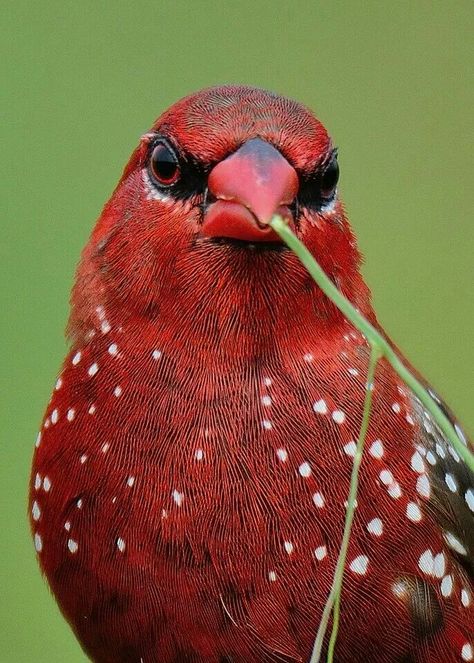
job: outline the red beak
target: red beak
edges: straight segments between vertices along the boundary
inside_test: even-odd
[[[244,143],[237,151],[214,167],[209,176],[208,183],[209,192],[216,201],[210,204],[205,213],[201,231],[205,236],[212,237],[229,238],[251,242],[271,241],[280,242],[280,238],[268,224],[274,214],[278,214],[285,218],[294,231],[293,215],[288,207],[295,199],[299,185],[297,173],[279,151],[270,144],[256,137]]]

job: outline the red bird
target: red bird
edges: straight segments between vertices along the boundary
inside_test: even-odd
[[[308,662],[331,582],[342,536],[351,467],[362,415],[369,355],[368,344],[318,288],[294,254],[285,248],[267,223],[276,211],[284,217],[341,291],[379,329],[361,273],[359,252],[337,193],[337,153],[323,125],[301,104],[263,90],[229,86],[207,89],[182,100],[165,112],[135,150],[83,253],[73,293],[69,332],[71,344],[37,439],[30,489],[31,522],[38,560],[63,613],[90,659],[103,663],[235,663]],[[474,477],[418,401],[384,360],[376,370],[373,406],[345,575],[336,659],[337,663],[455,663],[474,660]]]

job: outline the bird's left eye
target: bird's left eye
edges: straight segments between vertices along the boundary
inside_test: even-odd
[[[178,159],[174,150],[170,147],[168,143],[164,141],[160,141],[154,146],[150,159],[150,169],[153,177],[160,186],[170,186],[174,184],[179,180],[180,174],[180,167]]]
[[[311,174],[301,178],[300,187],[298,195],[298,199],[301,205],[317,210],[320,210],[331,203],[335,196],[339,177],[339,168],[337,158],[337,151],[334,149],[326,158],[323,162],[319,164]]]
[[[331,199],[334,196],[339,177],[339,168],[337,158],[337,153],[335,150],[332,154],[330,159],[322,172],[320,187],[321,197],[325,200]]]

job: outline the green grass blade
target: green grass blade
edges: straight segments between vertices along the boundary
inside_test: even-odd
[[[354,307],[351,303],[337,288],[327,276],[303,243],[295,236],[284,221],[278,216],[274,216],[270,224],[288,246],[297,256],[321,289],[365,337],[372,346],[376,346],[398,374],[417,397],[431,415],[453,447],[469,468],[474,472],[474,455],[460,440],[452,424],[423,386],[404,365],[392,348],[380,334]]]

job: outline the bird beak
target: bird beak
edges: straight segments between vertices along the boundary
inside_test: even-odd
[[[234,239],[250,242],[281,242],[280,238],[268,224],[275,213],[284,218],[294,230],[293,215],[288,206],[294,202],[299,186],[298,176],[295,170],[275,147],[260,138],[255,138],[246,142],[234,153],[216,165],[210,173],[208,180],[208,186],[211,202],[206,208],[201,230],[204,236]]]

